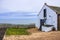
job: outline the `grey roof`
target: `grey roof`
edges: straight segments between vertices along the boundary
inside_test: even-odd
[[[60,7],[54,6],[47,5],[45,2],[45,5],[49,7],[53,10],[58,14],[60,14]],[[38,16],[40,14],[39,12]]]
[[[56,14],[60,14],[60,7],[53,6],[49,6],[48,4],[48,8],[49,7],[56,12],[58,13]]]

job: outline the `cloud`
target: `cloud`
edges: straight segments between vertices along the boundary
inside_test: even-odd
[[[24,11],[35,12],[40,11],[40,8],[44,0],[43,1],[41,0],[2,0],[1,4],[1,8],[9,9],[11,11],[15,11],[19,10]]]
[[[23,11],[35,12],[39,12],[44,3],[47,3],[49,5],[53,5],[60,6],[60,0],[49,0],[51,1],[47,0],[0,0],[0,8],[5,9],[7,9],[8,12],[8,10],[11,11],[20,11],[18,10]],[[2,11],[3,13],[3,10]],[[1,12],[1,11],[0,10],[0,12]],[[4,12],[5,12],[5,11],[4,10]]]

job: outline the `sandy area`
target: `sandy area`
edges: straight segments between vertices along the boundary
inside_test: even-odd
[[[37,31],[39,32],[35,31],[37,32],[31,31],[33,33],[30,35],[13,35],[7,36],[5,35],[3,39],[4,40],[60,40],[60,31],[56,31],[48,32],[43,32]],[[32,30],[33,30],[33,29],[32,28]]]

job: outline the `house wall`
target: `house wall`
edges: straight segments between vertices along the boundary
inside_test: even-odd
[[[38,27],[39,25],[38,29],[40,26],[40,19],[44,19],[43,12],[44,8],[45,9],[47,10],[46,14],[47,12],[47,19],[45,24],[47,24],[54,25],[54,26],[56,29],[57,31],[57,16],[56,12],[52,10],[52,9],[45,5],[44,5],[42,9],[39,13],[38,20],[39,18],[39,23]]]

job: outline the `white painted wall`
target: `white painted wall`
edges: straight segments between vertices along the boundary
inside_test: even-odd
[[[42,26],[42,31],[46,32],[51,31],[53,27],[48,27]]]
[[[54,25],[54,26],[56,29],[57,31],[57,16],[56,12],[52,10],[52,9],[45,5],[44,5],[41,11],[40,12],[38,17],[39,21],[41,20],[39,19],[44,19],[43,14],[43,10],[46,9],[47,10],[46,14],[47,12],[47,17],[46,24]],[[38,22],[39,23],[38,27],[39,25],[38,29],[40,26],[40,22]]]

